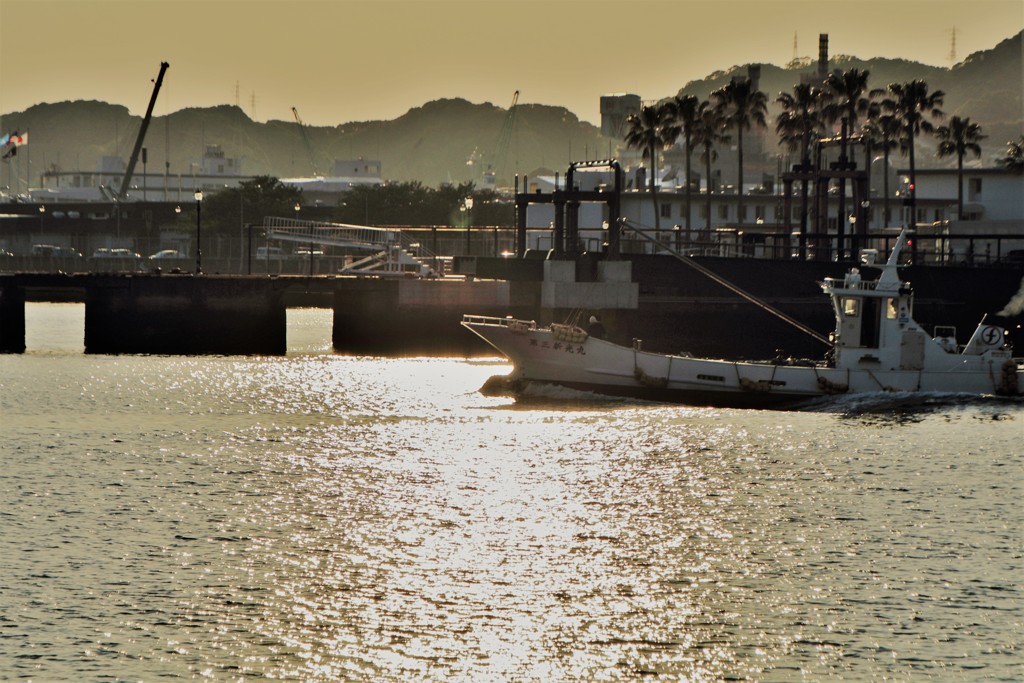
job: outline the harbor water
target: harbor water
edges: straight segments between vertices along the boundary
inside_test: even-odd
[[[741,411],[604,400],[555,392],[521,400],[478,393],[487,378],[511,369],[503,360],[345,357],[330,352],[330,311],[290,310],[287,357],[85,356],[82,305],[27,304],[27,354],[0,356],[0,680],[433,681],[1024,680],[1024,505],[1024,403],[984,398],[883,395],[823,402],[801,412]]]

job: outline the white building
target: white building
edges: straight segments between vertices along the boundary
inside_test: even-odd
[[[730,187],[711,193],[709,220],[706,183],[690,197],[690,234],[686,234],[686,199],[682,178],[677,182],[662,170],[658,184],[658,222],[649,189],[629,172],[624,172],[621,214],[635,225],[652,232],[659,223],[661,241],[675,244],[677,235],[688,252],[718,255],[783,256],[787,223],[794,231],[800,228],[801,198],[797,195],[791,198],[789,221],[785,215],[785,202],[777,187],[768,188],[752,184],[745,187],[742,216],[736,191]],[[983,263],[1006,259],[1009,252],[1024,249],[1024,175],[995,168],[965,170],[964,181],[965,220],[957,220],[957,174],[955,169],[917,169],[917,229],[927,261]],[[890,221],[884,221],[884,202],[875,191],[865,208],[870,235],[887,234],[910,220],[903,202],[907,187],[898,181],[890,184]],[[579,215],[580,236],[584,249],[597,250],[605,238],[601,230],[608,222],[608,207],[602,203],[581,204]],[[554,223],[554,206],[540,203],[528,207],[527,226],[535,231],[530,248],[550,249]],[[611,173],[578,173],[576,186],[584,191],[612,185]],[[834,236],[839,226],[838,198],[833,192],[829,197],[827,231]],[[530,177],[528,191],[550,193],[555,187],[555,176]],[[851,235],[856,227],[853,216],[845,216],[844,232]],[[813,231],[813,192],[809,199],[809,231]],[[628,249],[651,251],[651,245],[633,245]],[[847,196],[847,210],[852,213],[851,196]],[[558,178],[558,188],[565,188],[564,178]],[[907,170],[898,170],[898,179],[907,175]],[[948,235],[961,235],[965,239],[948,239]]]
[[[994,227],[998,224],[1009,224],[1001,227],[1015,227],[1019,232],[1024,222],[1024,174],[1001,168],[965,168],[963,175],[964,223],[974,223]],[[944,200],[949,202],[946,212],[946,220],[953,221],[957,220],[958,175],[956,169],[916,169],[916,195],[919,200]],[[909,170],[900,170],[901,177],[909,175]],[[922,222],[928,220],[928,216],[919,216]]]
[[[947,249],[951,259],[967,263],[988,262],[1007,259],[1017,261],[1024,257],[1024,174],[1001,168],[964,168],[963,179],[963,218],[958,217],[958,174],[956,169],[917,169],[915,194],[918,204],[918,229],[920,234],[930,234],[922,225],[932,221],[932,233],[964,236],[968,238],[948,240]],[[899,170],[902,176],[909,174],[909,170]],[[932,204],[930,213],[923,205]]]
[[[136,165],[127,195],[129,201],[191,201],[196,190],[211,192],[228,187],[234,187],[252,178],[241,174],[241,160],[227,157],[219,145],[208,145],[202,158],[189,164],[188,173],[152,173],[140,162]],[[118,156],[103,156],[98,161],[95,171],[58,171],[43,173],[42,187],[28,190],[32,202],[111,202],[120,190],[127,167],[125,160]]]
[[[385,184],[381,174],[381,161],[359,158],[352,160],[335,160],[331,175],[326,177],[286,178],[281,179],[282,183],[302,190],[304,203],[335,203],[346,192],[356,186],[373,186]]]

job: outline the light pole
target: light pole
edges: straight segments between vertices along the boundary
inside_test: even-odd
[[[869,200],[863,200],[860,205],[862,210],[862,221],[859,227],[858,240],[857,244],[862,248],[868,247],[867,240],[871,217],[870,210],[871,204]],[[854,254],[855,260],[859,260],[859,254]]]
[[[314,252],[313,231],[312,225],[310,225],[310,237],[311,237],[309,245],[309,275],[312,276],[314,269]],[[301,209],[301,204],[297,201],[293,207],[295,212],[296,222],[297,226],[298,216]]]
[[[203,192],[197,189],[194,194],[196,202],[197,220],[196,224],[197,228],[196,255],[196,274],[198,275],[202,273],[201,264],[201,202],[203,198]]]
[[[463,202],[463,208],[466,213],[466,255],[468,256],[471,251],[471,238],[472,210],[474,201],[472,196],[467,196]]]
[[[245,242],[245,235],[246,226],[244,220],[244,192],[239,188],[240,230],[240,239],[242,243],[240,247],[240,255],[243,262],[245,258],[245,252],[247,245],[251,248],[251,230],[249,234],[250,238],[248,243]]]

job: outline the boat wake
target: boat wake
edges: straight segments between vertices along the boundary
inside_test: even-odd
[[[1024,397],[1010,397],[953,392],[890,392],[881,391],[844,396],[835,396],[813,399],[797,407],[802,412],[836,413],[846,418],[883,422],[916,422],[931,414],[947,412],[951,410],[978,409],[992,414],[993,419],[1000,419],[1004,416],[1009,417],[1024,410]]]
[[[882,424],[919,422],[929,415],[957,410],[977,409],[996,419],[1013,419],[1017,416],[1024,420],[1024,397],[1010,397],[954,392],[879,392],[818,397],[786,409],[802,412],[836,414],[842,418]],[[551,383],[513,379],[506,375],[498,375],[490,377],[479,391],[487,396],[503,396],[514,398],[519,406],[537,407],[548,404],[597,406],[636,405],[664,405],[663,403],[630,397],[615,396],[571,388]]]

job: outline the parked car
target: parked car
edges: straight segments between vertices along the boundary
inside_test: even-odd
[[[261,260],[275,260],[282,259],[284,255],[281,248],[277,247],[257,247],[256,259]]]
[[[45,244],[33,244],[31,250],[32,256],[55,257],[82,257],[81,253],[71,247]]]
[[[163,249],[149,256],[150,261],[151,260],[180,259],[186,257],[186,255],[178,250],[170,249]]]
[[[92,258],[103,259],[126,259],[137,260],[142,259],[140,255],[126,248],[98,248],[92,253]]]

